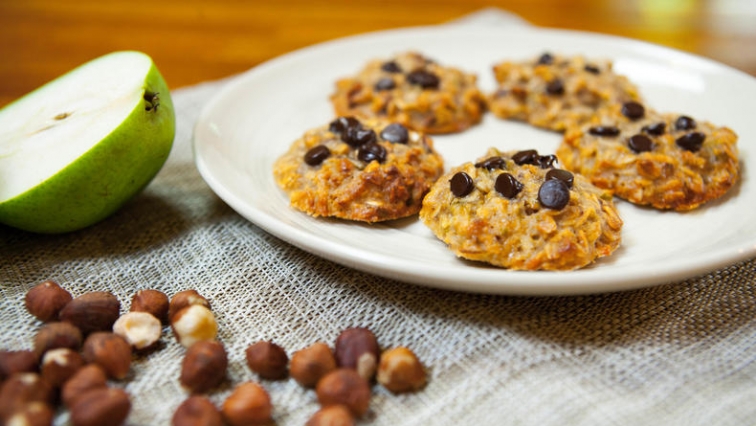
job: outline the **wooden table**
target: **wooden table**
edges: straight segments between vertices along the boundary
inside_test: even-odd
[[[370,2],[346,0],[3,0],[0,4],[0,106],[5,104],[87,60],[112,51],[128,49],[140,50],[152,56],[173,89],[238,73],[279,55],[312,44],[353,34],[399,27],[438,24],[486,7],[499,7],[519,15],[534,25],[612,34],[649,41],[709,57],[756,76],[756,8],[751,0],[703,0],[655,1],[633,0],[387,0]]]

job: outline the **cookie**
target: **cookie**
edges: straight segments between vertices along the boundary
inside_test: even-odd
[[[630,101],[640,101],[641,97],[636,86],[625,77],[614,72],[612,62],[608,60],[589,60],[581,56],[568,57],[544,53],[540,57],[522,62],[501,62],[493,66],[494,75],[498,85],[497,90],[488,96],[488,109],[499,118],[524,121],[538,127],[560,132],[564,131],[569,127],[589,121],[593,114],[605,105]]]
[[[556,153],[566,169],[585,175],[597,186],[611,191],[618,197],[639,205],[645,205],[664,210],[688,211],[722,196],[738,181],[740,172],[736,134],[728,127],[721,127],[680,114],[657,112],[634,101],[608,107],[598,113],[590,123],[567,131]]]
[[[424,200],[419,216],[423,223],[458,256],[465,259],[484,262],[514,270],[571,270],[587,266],[599,258],[610,255],[620,245],[623,222],[615,207],[610,194],[595,187],[586,178],[554,167],[555,157],[551,155],[541,156],[534,150],[515,152],[501,152],[493,148],[475,163],[469,162],[454,168],[435,183]]]
[[[273,171],[276,182],[289,195],[291,206],[315,217],[332,217],[365,222],[377,222],[406,217],[417,213],[421,207],[421,201],[433,183],[443,172],[443,159],[434,150],[432,141],[428,136],[408,129],[401,124],[374,120],[358,120],[352,117],[339,117],[329,124],[308,131],[291,145],[290,149],[275,162]]]
[[[421,132],[434,134],[460,132],[479,122],[485,110],[485,97],[477,86],[477,76],[451,67],[444,67],[416,52],[405,52],[388,59],[371,61],[355,76],[341,79],[336,82],[336,88],[330,99],[337,115],[385,119],[403,124],[407,127]]]

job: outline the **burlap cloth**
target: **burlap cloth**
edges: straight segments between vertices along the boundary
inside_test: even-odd
[[[373,328],[382,346],[406,345],[413,348],[429,369],[429,385],[419,393],[395,397],[377,385],[366,424],[383,425],[572,425],[733,425],[756,424],[756,269],[753,259],[687,281],[635,291],[578,297],[508,297],[447,292],[396,282],[352,270],[308,254],[271,236],[229,209],[207,186],[194,167],[191,146],[192,127],[201,108],[226,81],[219,81],[173,91],[178,130],[173,151],[164,168],[146,190],[113,217],[89,229],[67,235],[42,236],[0,227],[0,340],[4,349],[30,348],[32,337],[40,325],[24,309],[23,298],[30,286],[47,279],[55,279],[75,295],[105,289],[114,292],[128,310],[130,298],[138,289],[155,288],[170,294],[193,287],[209,298],[219,321],[219,337],[230,354],[228,384],[209,395],[219,406],[236,383],[259,379],[245,366],[244,349],[254,341],[271,338],[290,353],[320,339],[332,344],[341,329],[357,325]],[[177,382],[183,351],[167,328],[160,351],[135,359],[128,380],[113,383],[132,394],[133,409],[127,422],[131,425],[168,425],[175,407],[188,395]],[[261,381],[273,399],[275,421],[280,425],[302,425],[318,407],[315,395],[290,379],[278,382]],[[473,17],[472,22],[508,24],[505,16],[491,10]],[[55,424],[68,424],[68,414],[61,409]]]

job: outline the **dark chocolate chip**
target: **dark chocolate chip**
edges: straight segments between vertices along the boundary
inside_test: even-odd
[[[572,188],[574,181],[574,175],[570,172],[566,170],[560,169],[553,169],[548,171],[545,177],[546,180],[557,179],[562,181],[566,184],[568,188]]]
[[[494,157],[490,157],[486,159],[475,164],[475,167],[482,168],[489,170],[501,169],[505,169],[506,163],[504,158],[495,156]]]
[[[599,136],[614,137],[619,135],[620,131],[617,127],[613,126],[594,126],[589,129],[589,133],[592,135]]]
[[[381,138],[392,143],[397,143],[406,144],[409,139],[409,133],[406,127],[401,124],[397,123],[392,123],[383,129],[380,134]]]
[[[628,145],[630,149],[636,153],[647,152],[652,150],[654,146],[653,141],[648,137],[642,134],[636,134],[628,139]]]
[[[384,63],[383,63],[381,67],[381,70],[391,73],[400,73],[403,71],[395,61],[389,61]]]
[[[422,69],[420,70],[416,70],[409,73],[406,78],[409,83],[414,85],[418,85],[424,89],[437,89],[440,84],[440,80],[438,76],[431,72]]]
[[[397,86],[392,78],[385,77],[387,78],[382,78],[376,82],[374,86],[374,90],[377,91],[382,91],[394,89]]]
[[[552,167],[553,167],[554,162],[558,161],[555,155],[546,155],[542,156],[539,156],[536,161],[536,165],[540,166],[542,169],[546,169]]]
[[[692,132],[684,135],[676,139],[676,144],[683,149],[689,151],[694,152],[698,151],[701,147],[706,137],[704,133],[698,132]]]
[[[659,136],[664,134],[666,129],[666,125],[663,121],[658,123],[650,124],[642,127],[641,131],[652,135]]]
[[[563,83],[561,80],[557,78],[547,83],[546,88],[546,92],[550,95],[562,95],[565,91]]]
[[[373,143],[377,140],[375,132],[371,129],[366,129],[361,127],[348,127],[341,135],[341,139],[351,147],[356,148],[369,143]]]
[[[501,173],[497,178],[495,182],[495,190],[503,196],[507,198],[512,199],[518,195],[524,187],[524,185],[520,182],[512,175],[509,173]]]
[[[545,180],[541,186],[538,193],[538,200],[542,206],[556,210],[561,210],[568,204],[570,197],[569,189],[566,183],[558,179]]]
[[[695,129],[697,125],[696,121],[692,118],[687,116],[680,116],[675,122],[675,130],[690,130]]]
[[[525,151],[520,151],[516,153],[512,156],[513,161],[518,165],[529,164],[535,165],[539,157],[539,156],[536,150],[523,150]]]
[[[454,175],[450,181],[450,188],[453,194],[458,197],[463,197],[471,193],[474,188],[474,184],[473,180],[469,175],[464,172],[459,172]]]
[[[364,145],[360,147],[357,154],[357,158],[362,161],[366,163],[373,161],[377,161],[382,164],[386,159],[386,149],[382,146],[376,143],[372,142]]]
[[[305,163],[311,166],[315,166],[320,165],[323,161],[329,157],[331,153],[329,149],[324,145],[318,145],[308,150],[305,155],[304,158]]]
[[[588,64],[584,66],[584,70],[587,72],[594,74],[600,74],[600,69],[596,66]]]
[[[632,120],[636,120],[642,118],[645,114],[645,109],[643,105],[637,102],[631,101],[623,104],[621,111],[623,115]]]
[[[551,54],[547,52],[542,54],[539,58],[537,62],[538,65],[549,65],[553,63],[554,59],[553,55],[551,55]]]
[[[329,127],[329,131],[333,133],[342,133],[345,129],[353,127],[360,127],[361,123],[353,117],[349,116],[345,117],[339,117],[330,123]]]

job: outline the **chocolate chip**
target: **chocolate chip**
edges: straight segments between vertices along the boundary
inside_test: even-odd
[[[357,158],[362,161],[366,163],[373,161],[377,161],[382,164],[385,161],[387,153],[384,147],[374,142],[370,142],[360,147],[357,154]]]
[[[546,92],[551,95],[562,95],[565,91],[564,86],[561,80],[557,78],[547,83],[546,88]]]
[[[506,198],[512,199],[518,195],[524,187],[524,185],[520,182],[512,175],[509,173],[501,173],[497,178],[494,186],[496,191]]]
[[[329,149],[324,145],[318,145],[308,150],[305,155],[304,158],[305,163],[311,166],[315,166],[320,165],[323,161],[329,157],[331,153]]]
[[[396,85],[393,79],[386,77],[387,78],[382,78],[376,82],[374,86],[374,90],[377,91],[381,91],[390,90],[396,87]]]
[[[568,204],[570,197],[569,189],[566,183],[558,179],[545,180],[541,186],[538,193],[538,200],[542,206],[556,210],[561,210]]]
[[[666,125],[663,121],[658,123],[650,124],[642,127],[641,131],[652,135],[659,136],[664,134],[666,129]]]
[[[418,85],[424,89],[437,89],[440,84],[440,80],[438,76],[431,72],[422,69],[420,70],[416,70],[409,73],[406,78],[409,83],[414,85]]]
[[[584,68],[585,71],[594,74],[600,74],[600,69],[596,66],[592,65],[588,64],[590,65],[585,65]]]
[[[683,149],[689,151],[694,152],[698,151],[701,147],[705,139],[705,134],[698,132],[691,132],[680,137],[675,140],[676,144]]]
[[[648,137],[642,134],[636,134],[628,139],[628,145],[630,149],[636,153],[647,152],[652,150],[654,145],[652,140]]]
[[[406,127],[398,123],[392,123],[383,129],[380,134],[381,138],[392,143],[397,143],[406,144],[409,139],[409,133]]]
[[[381,70],[391,73],[400,73],[403,71],[395,61],[389,61],[384,63],[381,66]]]
[[[538,65],[549,65],[553,63],[554,59],[553,55],[551,55],[551,54],[547,52],[542,54],[539,58],[537,62]]]
[[[342,133],[346,129],[352,127],[360,127],[361,123],[353,117],[349,116],[345,117],[339,117],[330,123],[329,127],[329,131],[333,133]]]
[[[377,140],[375,132],[371,129],[367,129],[360,127],[348,127],[341,135],[341,139],[351,147],[356,148],[369,143],[373,143]]]
[[[614,137],[619,135],[620,131],[617,127],[613,126],[594,126],[589,129],[589,133],[592,135],[599,136]]]
[[[560,169],[553,169],[548,171],[545,177],[546,180],[557,179],[562,181],[566,184],[568,188],[572,188],[574,181],[574,175],[570,172],[566,170]]]
[[[513,161],[518,165],[529,164],[535,165],[539,156],[536,150],[523,150],[525,151],[520,151],[516,153],[512,156]]]
[[[494,157],[490,157],[486,159],[475,164],[475,167],[480,168],[484,168],[488,170],[504,169],[506,165],[504,158],[495,156]]]
[[[632,102],[627,102],[623,104],[621,111],[623,115],[632,120],[636,120],[642,118],[645,114],[645,109],[643,105],[637,102],[631,101]]]
[[[536,161],[536,165],[540,166],[542,169],[546,169],[552,167],[553,163],[557,161],[557,159],[555,155],[546,155],[542,156],[539,156]]]
[[[473,179],[469,175],[464,172],[457,172],[450,181],[450,188],[453,194],[458,197],[463,197],[471,193],[474,187]]]
[[[696,121],[692,118],[687,116],[680,116],[675,122],[675,130],[688,130],[695,129],[697,125]]]

